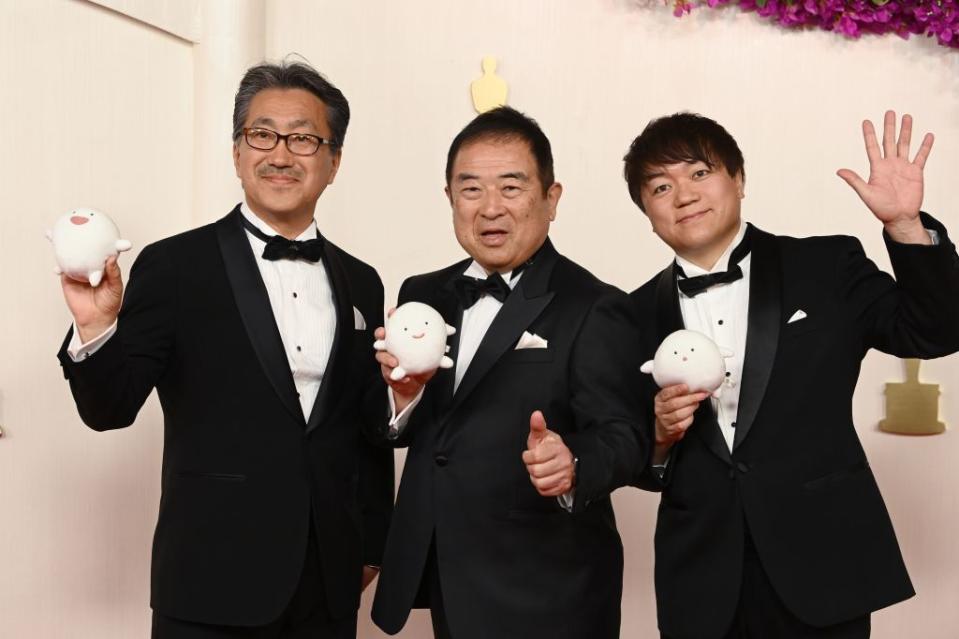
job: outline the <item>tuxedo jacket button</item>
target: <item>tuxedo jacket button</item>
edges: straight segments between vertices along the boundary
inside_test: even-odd
[[[734,480],[736,476],[736,472],[734,468],[730,468],[728,472],[728,476],[730,480]]]
[[[448,464],[448,456],[441,454],[437,454],[434,456],[434,460],[437,466],[443,467]]]

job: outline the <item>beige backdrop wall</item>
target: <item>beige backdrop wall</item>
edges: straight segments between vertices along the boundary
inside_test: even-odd
[[[87,203],[112,212],[136,247],[224,214],[237,198],[229,158],[229,95],[246,60],[235,50],[228,65],[203,51],[229,28],[238,51],[262,50],[271,59],[298,51],[344,89],[354,109],[342,169],[318,206],[319,225],[333,240],[377,266],[393,299],[404,277],[461,259],[442,192],[445,151],[452,136],[472,117],[468,86],[485,54],[500,58],[499,72],[510,84],[510,103],[537,118],[553,141],[557,175],[566,188],[552,235],[559,249],[611,282],[631,291],[670,259],[624,191],[620,159],[631,139],[651,117],[685,108],[719,119],[738,137],[747,159],[746,218],[767,230],[796,235],[839,233],[858,235],[875,261],[888,268],[877,224],[833,171],[844,166],[865,171],[858,124],[863,117],[880,118],[885,107],[914,113],[918,127],[938,134],[927,172],[926,207],[956,230],[959,210],[950,192],[959,155],[959,54],[926,41],[873,38],[852,42],[821,32],[788,33],[735,11],[699,12],[679,22],[659,3],[622,0],[432,0],[349,2],[298,0],[233,3],[199,0],[202,15],[183,38],[80,0],[0,1],[0,51],[11,63],[0,67],[0,117],[13,139],[0,163],[8,204],[0,214],[0,261],[6,312],[0,315],[0,422],[7,432],[0,448],[0,637],[147,637],[149,543],[156,514],[162,425],[154,399],[126,432],[97,434],[81,426],[53,356],[68,322],[41,232],[61,210]],[[959,564],[953,542],[959,529],[959,448],[954,431],[931,438],[897,438],[875,430],[883,413],[882,384],[903,376],[895,359],[870,353],[853,403],[860,433],[892,515],[919,596],[876,615],[874,637],[954,637],[959,627]],[[656,497],[623,489],[614,496],[626,553],[622,637],[656,637],[651,544]],[[959,358],[925,363],[923,377],[944,383],[942,417],[954,427],[959,419]],[[428,637],[427,616],[415,613],[401,637]],[[369,593],[361,610],[360,637],[382,637],[368,621]],[[215,91],[199,79],[219,68]]]

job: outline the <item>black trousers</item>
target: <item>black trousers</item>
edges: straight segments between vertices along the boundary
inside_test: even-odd
[[[871,631],[871,617],[867,615],[835,625],[824,627],[810,626],[793,615],[786,607],[776,593],[762,565],[747,529],[742,582],[739,601],[734,619],[723,639],[868,639]],[[669,638],[663,634],[663,639]]]
[[[153,619],[152,639],[356,639],[356,613],[349,617],[333,620],[327,611],[326,596],[315,533],[311,525],[304,566],[297,589],[286,609],[277,620],[265,626],[245,627],[212,625],[180,620],[154,612]]]

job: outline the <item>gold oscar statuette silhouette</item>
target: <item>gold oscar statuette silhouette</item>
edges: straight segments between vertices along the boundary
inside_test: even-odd
[[[885,383],[886,417],[880,422],[879,427],[881,431],[899,434],[918,435],[941,434],[945,429],[945,423],[938,421],[938,408],[940,391],[938,384],[920,383],[919,378],[920,359],[905,359],[906,381],[901,383]]]
[[[505,80],[496,75],[497,60],[491,56],[485,56],[482,61],[483,76],[471,82],[470,88],[474,109],[480,114],[500,106],[504,106],[507,102],[508,86]]]

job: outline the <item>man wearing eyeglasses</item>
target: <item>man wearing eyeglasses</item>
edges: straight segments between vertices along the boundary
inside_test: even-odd
[[[392,508],[392,451],[370,447],[360,436],[362,421],[379,422],[387,411],[386,391],[370,352],[374,327],[382,324],[383,288],[377,272],[323,238],[313,217],[317,200],[338,172],[350,108],[342,93],[306,64],[253,66],[244,76],[234,101],[233,158],[246,197],[219,222],[146,246],[134,264],[126,294],[115,258],[108,260],[103,282],[97,288],[63,277],[63,292],[75,321],[59,355],[83,421],[97,431],[129,426],[154,387],[164,410],[165,438],[160,509],[153,547],[152,605],[154,638],[354,638],[360,592],[372,579],[379,563]]]

